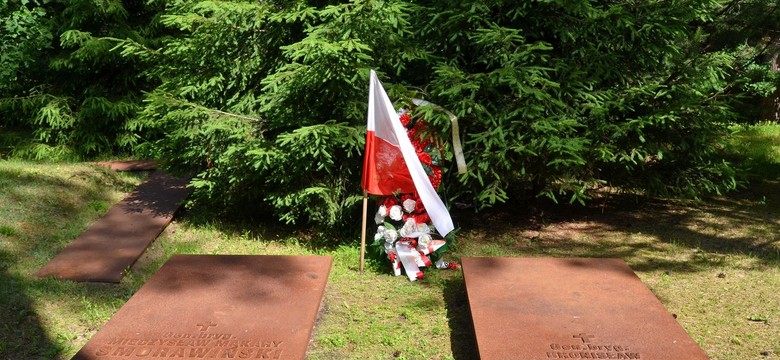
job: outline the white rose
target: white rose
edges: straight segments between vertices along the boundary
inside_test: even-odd
[[[380,212],[377,212],[374,219],[376,224],[381,224],[384,222],[385,216],[381,215]]]
[[[389,230],[385,230],[383,235],[386,241],[387,242],[391,242],[391,243],[397,239],[398,238],[398,234],[396,230],[391,230],[387,229]]]
[[[389,211],[389,215],[391,219],[397,221],[401,221],[403,217],[403,214],[401,206],[397,205],[395,205],[391,207]]]
[[[432,239],[430,235],[426,233],[427,234],[423,234],[418,237],[418,249],[426,249],[430,243]]]
[[[416,205],[416,201],[411,199],[406,199],[408,200],[403,201],[402,206],[403,204],[403,209],[408,213],[412,213],[414,210]]]
[[[431,232],[431,231],[430,227],[426,224],[425,223],[421,223],[416,225],[416,231],[422,233],[427,234]]]
[[[407,237],[416,232],[417,229],[416,224],[414,219],[410,217],[410,219],[409,217],[400,231],[400,236],[403,237]]]
[[[386,206],[384,205],[380,205],[378,210],[377,214],[382,215],[380,216],[385,217],[388,215],[388,211]]]
[[[385,226],[379,226],[375,235],[374,234],[374,239],[375,241],[380,239],[384,237]]]

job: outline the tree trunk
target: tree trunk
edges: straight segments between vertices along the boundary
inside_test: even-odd
[[[780,83],[775,92],[771,95],[763,99],[761,119],[771,121],[780,122]],[[780,58],[780,48],[776,48],[771,60],[771,69],[774,73],[780,71],[779,56]]]

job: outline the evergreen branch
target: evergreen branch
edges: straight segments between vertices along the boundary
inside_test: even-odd
[[[56,99],[60,97],[47,93],[41,93],[37,94],[33,94],[25,96],[17,96],[0,98],[0,102],[23,101],[27,100],[44,99]]]
[[[740,0],[733,0],[728,4],[726,5],[718,11],[715,15],[715,17],[719,17],[725,14],[729,11],[735,6],[737,5]]]
[[[199,107],[203,110],[221,115],[238,118],[241,119],[254,122],[263,122],[264,120],[258,117],[256,118],[238,114],[231,113],[215,109],[211,109],[203,106]]]
[[[131,43],[147,51],[156,55],[164,55],[160,51],[150,48],[134,40],[128,38],[124,39],[117,38],[111,37],[102,37],[98,40],[108,40],[118,42],[117,46],[111,49],[113,51],[124,43]]]
[[[39,94],[41,95],[36,95],[20,96],[12,97],[0,98],[0,101],[11,101],[26,100],[44,96],[48,94]]]
[[[206,112],[212,115],[218,115],[236,118],[248,121],[253,122],[265,123],[265,120],[260,117],[252,117],[244,115],[238,114],[233,113],[211,108],[184,100],[175,97],[169,94],[166,94],[165,98],[170,101],[174,103],[174,105],[185,106]]]

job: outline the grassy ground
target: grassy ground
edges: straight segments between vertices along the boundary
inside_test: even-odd
[[[742,163],[748,167],[752,176],[757,178],[780,179],[780,125],[775,123],[767,122],[762,122],[752,126],[737,126],[733,129],[734,135],[730,144],[730,151],[735,154],[736,161]]]
[[[135,265],[120,284],[89,284],[34,278],[35,272],[141,180],[144,175],[122,175],[87,165],[50,165],[0,160],[0,359],[69,359],[172,254],[180,253],[231,254],[326,254],[334,257],[323,313],[309,351],[310,359],[476,359],[474,342],[461,272],[428,270],[425,281],[410,283],[403,277],[392,277],[385,262],[369,261],[365,275],[358,274],[357,236],[336,239],[308,230],[269,224],[236,225],[218,221],[196,210],[181,214]],[[769,180],[755,181],[749,190],[700,202],[666,201],[637,201],[633,197],[607,193],[591,207],[553,208],[539,207],[527,215],[508,210],[481,214],[455,213],[455,221],[460,225],[459,246],[451,257],[493,256],[617,257],[625,260],[712,359],[735,359],[780,358],[780,239],[780,179],[768,175]],[[765,159],[766,166],[780,166],[780,156]],[[768,139],[780,145],[780,130]],[[742,133],[749,142],[756,138]]]

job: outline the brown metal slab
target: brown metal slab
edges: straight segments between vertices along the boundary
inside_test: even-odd
[[[197,255],[175,255],[99,330],[73,358],[78,360],[157,358],[304,359],[323,296],[332,261],[331,256]]]
[[[693,360],[709,359],[653,294],[621,259],[561,258],[462,258],[462,266],[480,357],[484,359],[631,359]]]
[[[102,217],[35,274],[40,277],[52,276],[56,278],[78,281],[111,282],[119,282],[127,269],[142,255],[145,250],[170,222],[179,205],[189,194],[191,190],[186,187],[188,180],[178,178],[157,170],[148,180],[139,186],[126,198],[114,206]]]
[[[95,165],[107,167],[113,170],[118,171],[151,171],[156,169],[156,161],[152,160],[130,160],[128,161],[112,161],[94,162]]]

